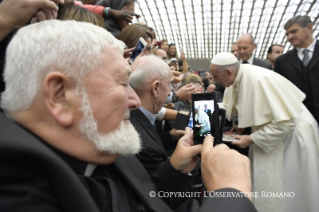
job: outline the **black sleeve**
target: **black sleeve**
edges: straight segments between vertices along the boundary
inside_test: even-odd
[[[173,141],[170,134],[170,131],[163,131],[165,132],[160,132],[158,133],[164,146],[165,150],[174,149],[175,149],[178,141]]]

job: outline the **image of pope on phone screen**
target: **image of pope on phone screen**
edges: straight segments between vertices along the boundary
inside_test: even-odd
[[[198,137],[205,137],[208,135],[206,134],[211,134],[211,126],[210,119],[209,115],[211,115],[204,111],[207,110],[207,105],[212,105],[210,104],[206,104],[210,101],[195,101],[194,104],[195,102],[194,112],[195,112],[194,116],[194,120],[193,120],[195,128],[195,136]]]

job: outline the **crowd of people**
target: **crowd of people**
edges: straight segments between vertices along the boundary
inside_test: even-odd
[[[230,52],[219,53],[212,58],[209,70],[200,76],[192,72],[188,65],[185,52],[181,49],[178,57],[176,45],[164,39],[157,39],[155,30],[145,23],[132,24],[133,17],[141,17],[134,12],[136,0],[63,0],[2,0],[0,4],[0,67],[1,71],[0,152],[0,211],[137,211],[246,211],[319,211],[319,143],[317,85],[318,74],[319,43],[312,36],[312,22],[308,16],[294,16],[284,26],[288,40],[295,48],[283,55],[283,45],[273,44],[268,48],[267,61],[254,57],[253,52],[258,46],[250,33],[242,34],[232,46]],[[231,144],[214,145],[214,139],[210,134],[210,117],[214,111],[206,104],[193,106],[191,99],[193,93],[216,92],[219,108],[225,109],[227,118],[236,122],[238,135]],[[194,120],[190,115],[189,125],[205,136],[203,144],[194,145],[193,131],[188,128],[179,131],[173,127],[180,106],[194,108]],[[130,58],[140,37],[146,41],[145,47],[134,61]],[[236,151],[233,147],[249,150],[249,154]],[[289,198],[283,196],[287,191],[294,196]],[[262,196],[265,191],[269,196]]]

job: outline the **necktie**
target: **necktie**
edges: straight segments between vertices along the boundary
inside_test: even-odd
[[[310,60],[309,51],[308,49],[304,49],[303,52],[304,56],[302,61],[305,66],[307,67],[308,64]]]
[[[249,64],[248,61],[243,61],[242,64]]]

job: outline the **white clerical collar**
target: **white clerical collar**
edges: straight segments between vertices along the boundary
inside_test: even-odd
[[[252,56],[246,61],[250,64],[253,65],[253,62],[254,56],[252,53]],[[244,61],[240,59],[240,60],[241,65]]]

